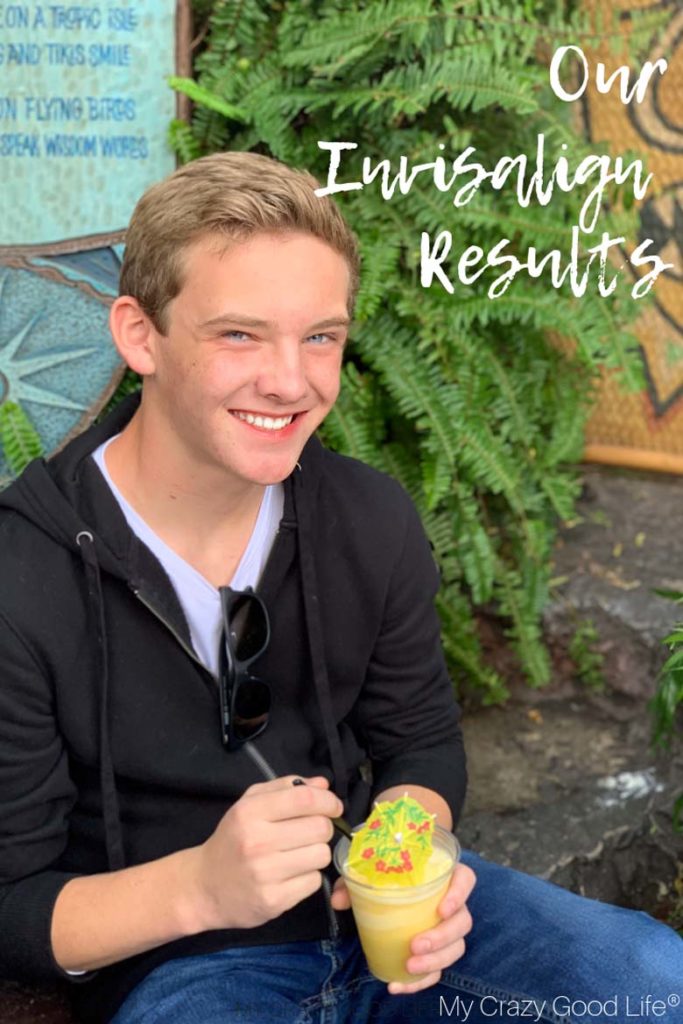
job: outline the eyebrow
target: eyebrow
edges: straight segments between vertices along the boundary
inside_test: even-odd
[[[268,328],[275,326],[274,322],[251,317],[238,313],[230,313],[230,312],[200,323],[199,328],[212,328],[230,324],[238,324],[245,327]],[[348,318],[342,317],[332,317],[317,322],[308,327],[310,331],[331,327],[348,327],[352,321]]]

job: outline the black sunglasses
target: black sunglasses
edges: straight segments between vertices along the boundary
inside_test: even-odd
[[[235,591],[228,587],[219,587],[223,619],[223,629],[219,657],[219,687],[222,742],[230,750],[237,750],[246,742],[261,734],[268,724],[271,702],[271,693],[269,685],[249,673],[249,666],[266,650],[270,636],[270,627],[266,606],[250,586],[242,591]]]

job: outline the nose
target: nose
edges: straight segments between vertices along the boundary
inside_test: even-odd
[[[266,397],[277,400],[282,403],[291,405],[301,400],[306,395],[308,388],[305,372],[303,346],[298,338],[282,339],[267,347],[257,385],[259,393]]]

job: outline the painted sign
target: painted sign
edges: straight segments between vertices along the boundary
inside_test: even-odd
[[[167,0],[113,0],[100,4],[0,3],[0,170],[3,186],[0,244],[18,246],[53,243],[72,238],[119,231],[126,225],[135,202],[146,187],[172,170],[175,162],[165,139],[175,108],[175,98],[165,79],[175,71],[175,7]]]
[[[600,390],[598,404],[587,426],[585,458],[595,461],[683,473],[683,10],[679,4],[668,5],[655,0],[584,0],[584,6],[606,18],[616,8],[621,25],[626,33],[633,17],[648,11],[668,13],[666,24],[655,33],[646,57],[653,64],[665,57],[668,69],[645,94],[641,103],[622,104],[614,94],[600,95],[591,88],[584,99],[584,127],[589,139],[607,143],[613,153],[646,153],[648,170],[654,177],[650,195],[640,208],[640,239],[651,238],[662,258],[671,265],[658,280],[654,300],[641,314],[634,327],[645,372],[646,388],[642,393],[625,393],[613,375],[605,373]],[[622,59],[613,53],[606,39],[590,58],[604,60],[610,73]]]
[[[168,125],[176,113],[176,97],[166,77],[188,71],[189,4],[184,0],[111,0],[80,4],[33,2],[0,3],[0,351],[0,486],[23,463],[25,450],[52,452],[91,421],[119,382],[123,369],[108,332],[108,308],[117,291],[125,228],[137,200],[147,187],[172,171],[176,162],[167,142]]]

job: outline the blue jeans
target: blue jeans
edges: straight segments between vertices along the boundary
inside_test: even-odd
[[[645,1024],[683,1024],[683,938],[645,914],[582,898],[550,883],[486,861],[466,851],[461,859],[476,871],[478,882],[468,903],[474,922],[465,955],[446,971],[438,985],[411,995],[393,996],[369,974],[357,940],[304,942],[234,949],[169,961],[152,971],[127,998],[111,1024],[367,1024],[452,1021],[462,1024]]]

